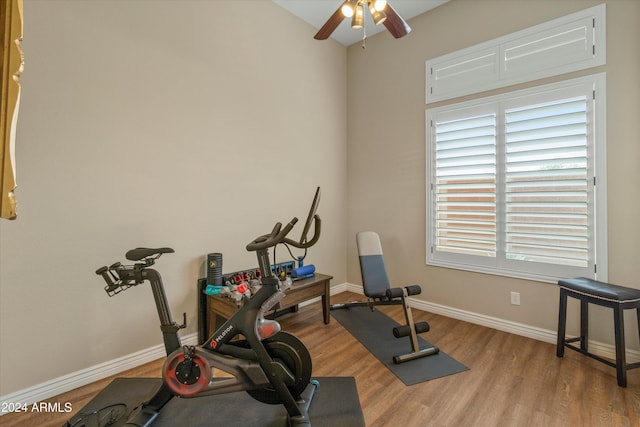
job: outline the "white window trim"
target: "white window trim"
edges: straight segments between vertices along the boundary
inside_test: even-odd
[[[518,97],[534,95],[542,92],[558,90],[574,85],[592,84],[595,96],[593,103],[593,130],[594,137],[592,165],[596,179],[594,193],[595,219],[595,263],[597,270],[586,276],[603,281],[608,281],[607,214],[607,206],[606,191],[607,187],[606,158],[606,73],[592,75],[503,94],[426,110],[426,133],[427,137],[426,162],[427,166],[426,187],[427,215],[426,234],[427,264],[437,266],[552,283],[556,282],[561,278],[555,274],[547,274],[544,268],[547,264],[539,264],[541,271],[517,271],[501,266],[491,265],[487,262],[469,262],[470,256],[449,256],[445,259],[440,258],[431,250],[435,240],[434,211],[433,194],[431,187],[435,176],[434,163],[431,158],[435,142],[434,129],[430,124],[433,115],[438,112],[477,106],[490,102],[505,101]]]

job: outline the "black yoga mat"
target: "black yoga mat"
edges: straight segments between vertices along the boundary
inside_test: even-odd
[[[351,307],[331,311],[332,316],[403,382],[407,385],[411,385],[469,370],[468,368],[440,350],[438,354],[408,361],[396,365],[393,361],[394,356],[411,352],[411,346],[410,337],[395,338],[393,334],[393,327],[400,325],[377,309],[372,311],[367,307]],[[421,350],[431,345],[426,340],[418,337]]]
[[[164,406],[156,420],[152,423],[152,427],[200,427],[221,426],[266,427],[287,426],[287,413],[282,405],[267,405],[252,398],[245,392],[235,392],[227,394],[186,399],[175,397]],[[311,423],[314,427],[332,427],[337,426],[360,427],[365,426],[354,377],[323,377],[317,379],[320,384],[314,395],[309,412]],[[108,406],[123,403],[127,405],[124,410],[128,413],[151,396],[160,385],[162,380],[158,378],[117,378],[112,382],[84,407],[78,412],[86,414],[100,410]],[[124,425],[124,420],[120,420],[110,426],[115,427]],[[78,419],[77,415],[70,420],[72,425]],[[115,406],[115,410],[124,411]]]

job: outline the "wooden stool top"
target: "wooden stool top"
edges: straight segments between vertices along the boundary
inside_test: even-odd
[[[615,285],[586,278],[572,278],[558,281],[558,286],[574,292],[588,296],[597,298],[612,302],[623,303],[631,303],[635,302],[640,303],[640,289],[631,288]]]

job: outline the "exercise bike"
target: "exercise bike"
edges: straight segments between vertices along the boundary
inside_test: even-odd
[[[264,314],[270,310],[285,296],[281,282],[272,272],[268,249],[282,243],[299,248],[309,248],[317,242],[320,236],[321,220],[315,213],[318,201],[317,193],[299,242],[286,237],[298,220],[294,217],[283,229],[281,223],[277,223],[271,232],[255,239],[246,246],[247,250],[256,252],[261,273],[261,289],[249,298],[245,297],[242,308],[237,312],[200,346],[182,346],[178,331],[186,326],[186,321],[180,325],[172,320],[160,273],[151,267],[161,255],[175,252],[170,248],[137,248],[126,252],[126,258],[136,264],[127,267],[119,263],[98,269],[96,273],[102,276],[107,284],[105,291],[112,296],[130,287],[150,281],[159,317],[167,356],[162,369],[163,383],[153,397],[126,415],[125,426],[148,427],[156,419],[164,405],[175,396],[186,398],[245,391],[256,400],[269,404],[282,404],[286,408],[289,426],[311,426],[308,411],[315,390],[320,386],[317,381],[311,380],[312,364],[310,354],[302,342],[294,336],[282,331],[277,321],[265,319]],[[112,425],[125,417],[121,404],[85,416],[100,417],[100,423],[70,421],[66,426]],[[315,235],[307,241],[306,234],[313,220]],[[215,377],[214,368],[232,375]]]

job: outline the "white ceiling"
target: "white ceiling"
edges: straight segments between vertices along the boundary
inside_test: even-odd
[[[345,0],[274,0],[272,1],[313,26],[316,30],[320,29],[329,18],[342,4]],[[449,0],[388,0],[389,3],[405,21],[447,2]],[[332,34],[331,38],[346,46],[348,46],[363,39],[363,29],[352,29],[350,26],[350,19],[345,19]],[[365,26],[367,37],[386,30],[383,24],[375,26],[369,13],[365,13],[366,18],[365,22]],[[309,35],[310,38],[314,37],[315,33]]]

